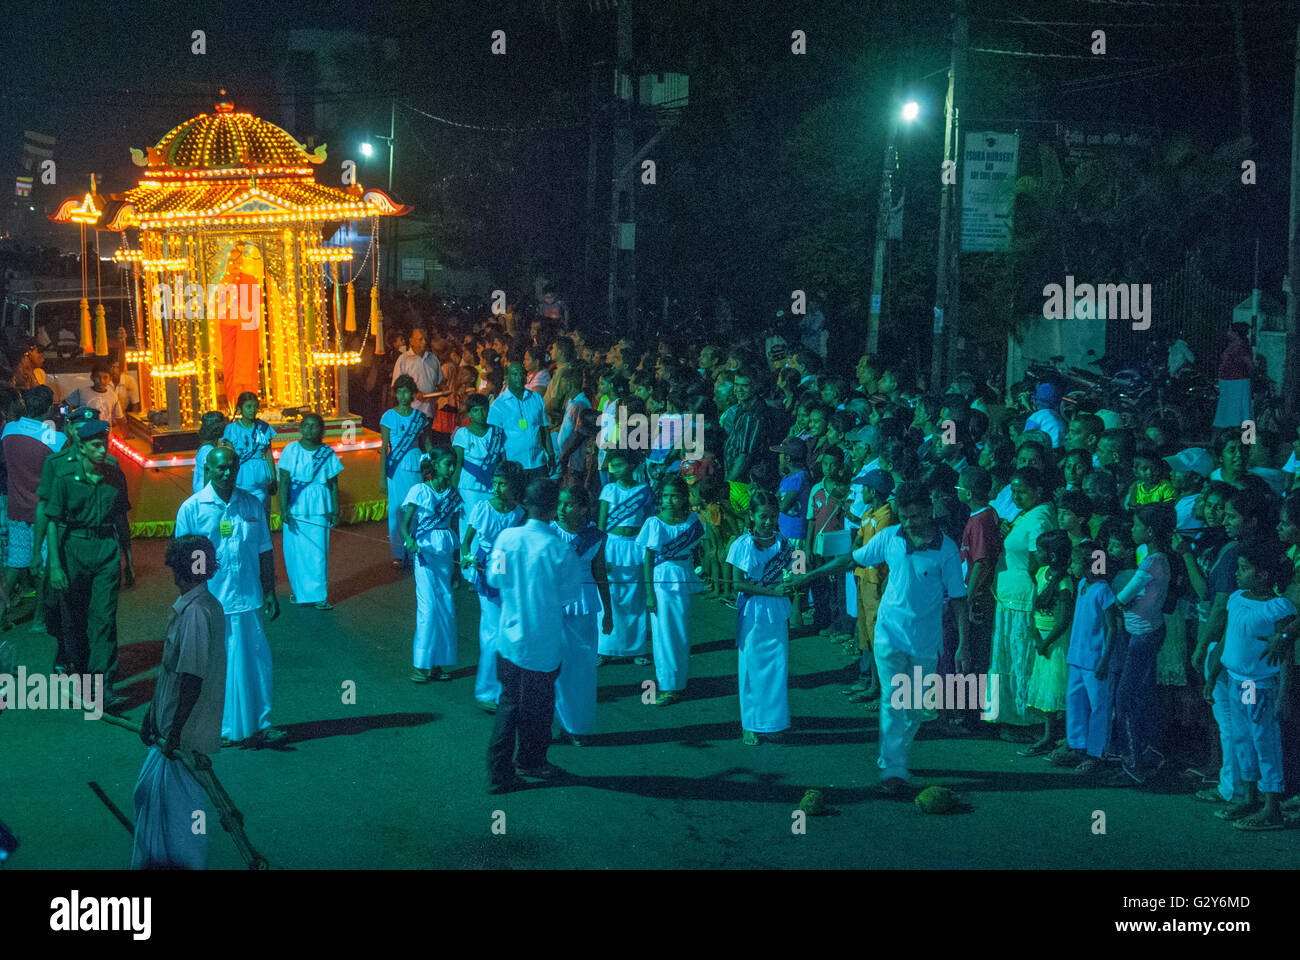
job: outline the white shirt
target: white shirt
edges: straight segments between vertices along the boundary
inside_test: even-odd
[[[0,437],[6,437],[14,435],[26,436],[40,441],[55,452],[60,451],[67,442],[67,438],[63,432],[55,428],[52,421],[44,422],[23,416],[16,420],[5,424]]]
[[[555,671],[561,664],[562,632],[559,628],[565,606],[580,600],[583,575],[576,553],[545,522],[530,518],[521,526],[508,528],[499,534],[487,566],[487,583],[500,591],[501,610],[498,643],[499,654],[521,668],[539,672]]]
[[[1052,409],[1041,409],[1030,416],[1025,423],[1025,433],[1034,430],[1040,430],[1048,435],[1051,440],[1053,449],[1061,448],[1064,425],[1062,418]]]
[[[68,398],[67,402],[73,409],[88,406],[97,410],[100,415],[100,419],[107,423],[122,419],[123,415],[117,394],[112,388],[101,393],[96,391],[92,388],[80,388],[72,393]]]
[[[115,388],[122,411],[125,413],[129,406],[140,404],[140,396],[138,386],[133,376],[127,372],[123,372]]]
[[[1013,521],[1021,511],[1015,504],[1012,495],[1011,486],[1009,482],[997,495],[990,505],[1002,520]]]
[[[937,659],[942,643],[942,618],[945,590],[950,599],[964,598],[967,592],[963,577],[959,550],[950,538],[941,534],[939,549],[920,549],[908,553],[909,541],[901,532],[901,525],[896,524],[879,531],[862,547],[853,552],[854,561],[860,567],[873,567],[885,562],[890,572],[878,611],[877,632],[886,627],[890,645],[923,660]]]
[[[402,375],[410,375],[414,380],[420,393],[432,393],[441,383],[443,378],[440,361],[431,351],[426,350],[422,355],[418,356],[408,350],[400,355],[394,366],[390,384],[395,382]],[[435,415],[436,410],[432,402],[418,399],[412,402],[412,406],[431,418]]]
[[[1241,589],[1229,595],[1227,606],[1227,624],[1220,662],[1234,680],[1262,680],[1277,676],[1281,666],[1269,664],[1265,656],[1268,640],[1276,629],[1276,621],[1296,614],[1295,606],[1284,597],[1274,597],[1267,601],[1249,600]]]
[[[278,469],[286,471],[290,478],[290,489],[287,494],[290,500],[289,509],[292,516],[323,516],[331,513],[331,501],[329,481],[342,472],[343,467],[337,454],[328,445],[323,444],[314,451],[307,451],[296,439],[285,446],[278,462]],[[317,458],[321,450],[326,452]]]
[[[488,415],[488,423],[502,427],[506,434],[505,459],[518,463],[526,470],[545,465],[545,459],[542,432],[547,429],[547,419],[542,395],[529,390],[523,390],[522,398],[517,400],[507,387],[491,404]]]
[[[272,550],[268,523],[260,501],[236,487],[228,503],[222,501],[210,483],[182,504],[177,514],[174,537],[196,534],[206,536],[217,550],[218,570],[208,582],[209,590],[220,602],[225,613],[229,615],[258,609],[263,601],[260,573],[260,554]],[[221,537],[220,526],[222,519],[230,520],[230,535]]]

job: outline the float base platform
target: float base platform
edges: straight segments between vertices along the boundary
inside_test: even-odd
[[[193,474],[196,449],[154,453],[148,440],[137,436],[113,436],[109,452],[117,458],[124,473],[132,508],[129,517],[133,537],[171,537],[178,508],[193,492]],[[379,434],[366,429],[357,429],[349,442],[341,442],[334,430],[327,431],[326,440],[336,451],[344,468],[339,477],[339,511],[341,525],[385,519],[388,501],[381,491],[382,472]],[[277,460],[281,449],[297,435],[280,434],[273,444],[273,453]],[[271,529],[280,528],[278,500],[273,498]]]

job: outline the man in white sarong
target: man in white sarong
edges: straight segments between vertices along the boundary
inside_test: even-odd
[[[222,739],[231,743],[248,741],[248,746],[260,747],[283,737],[285,732],[271,728],[271,655],[261,620],[262,611],[273,621],[279,614],[272,547],[265,513],[258,499],[235,487],[239,459],[233,448],[216,447],[207,455],[208,485],[181,504],[175,526],[176,537],[194,534],[205,536],[216,546],[218,568],[208,587],[221,604],[226,618],[227,673],[225,707],[222,722]]]
[[[194,812],[205,809],[204,792],[181,757],[194,764],[196,755],[210,755],[220,749],[221,718],[225,701],[226,658],[224,613],[218,600],[209,591],[207,583],[217,569],[216,549],[206,537],[190,536],[174,539],[167,548],[165,563],[171,568],[180,595],[173,605],[153,700],[142,724],[141,738],[150,749],[135,786],[135,827],[132,869],[204,869],[207,859],[207,831],[194,831]]]

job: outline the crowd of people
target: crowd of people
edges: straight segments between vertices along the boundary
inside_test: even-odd
[[[416,591],[411,681],[451,681],[462,657],[453,591],[467,583],[480,605],[474,700],[496,716],[487,777],[493,793],[565,774],[546,760],[552,722],[578,747],[597,731],[599,667],[623,659],[654,668],[657,707],[690,701],[691,641],[699,639],[701,603],[735,609],[742,742],[782,741],[789,728],[789,640],[834,644],[846,656],[846,698],[879,719],[881,793],[908,794],[910,745],[924,724],[942,738],[997,737],[1099,786],[1136,787],[1188,771],[1188,796],[1244,830],[1283,829],[1300,811],[1300,732],[1295,725],[1300,533],[1297,460],[1247,423],[1181,438],[1167,423],[1138,430],[1108,410],[1061,412],[1059,389],[1045,382],[1020,409],[968,372],[937,392],[881,358],[862,356],[850,372],[824,357],[826,337],[790,345],[778,333],[724,346],[710,342],[613,342],[569,328],[556,316],[459,315],[458,320],[391,331],[390,406],[380,416],[390,549],[395,575],[411,572]],[[278,614],[268,517],[277,494],[293,601],[328,610],[329,530],[338,522],[338,464],[313,413],[276,465],[256,394],[242,395],[233,421],[217,410],[204,416],[194,495],[179,511],[177,538],[206,538],[213,559],[208,581],[177,577],[184,590],[211,590],[225,613],[223,740],[262,746],[280,734],[270,723],[270,654],[260,617]],[[163,745],[186,738],[184,719],[170,730],[149,726]],[[926,677],[925,697],[901,689]]]

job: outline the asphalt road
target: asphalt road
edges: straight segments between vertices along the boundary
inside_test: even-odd
[[[948,816],[924,816],[910,803],[875,798],[875,717],[839,694],[854,672],[837,646],[816,636],[793,641],[791,656],[792,729],[785,744],[742,745],[737,696],[734,611],[715,603],[703,607],[695,635],[688,700],[664,709],[641,703],[642,681],[653,678],[653,668],[614,664],[600,669],[599,732],[586,747],[554,746],[549,759],[576,775],[565,784],[540,784],[500,797],[486,795],[485,752],[493,718],[473,705],[477,604],[469,588],[457,592],[461,662],[452,683],[418,685],[408,682],[414,613],[414,583],[390,573],[384,524],[344,528],[334,537],[333,612],[291,606],[281,564],[282,616],[267,626],[274,661],[274,722],[291,734],[284,749],[220,751],[213,765],[245,817],[249,838],[275,869],[420,868],[1052,868],[1261,869],[1294,867],[1299,831],[1245,834],[1218,820],[1177,781],[1156,792],[1096,788],[996,740],[930,739],[928,724],[912,753],[918,783],[943,783],[957,792],[964,806]],[[22,843],[9,868],[123,869],[130,863],[130,833],[93,786],[131,820],[133,786],[146,750],[131,732],[71,711],[6,711],[0,718],[0,816]],[[122,670],[137,721],[151,693],[168,607],[177,593],[162,562],[163,540],[136,543],[137,586],[123,593],[119,616]],[[22,624],[9,634],[29,670],[48,671],[54,644]],[[796,835],[792,813],[808,786],[825,787],[830,808]],[[210,811],[210,868],[243,868],[242,860]],[[344,704],[345,681],[355,682],[356,704]],[[1097,810],[1105,814],[1105,834],[1093,833]]]

